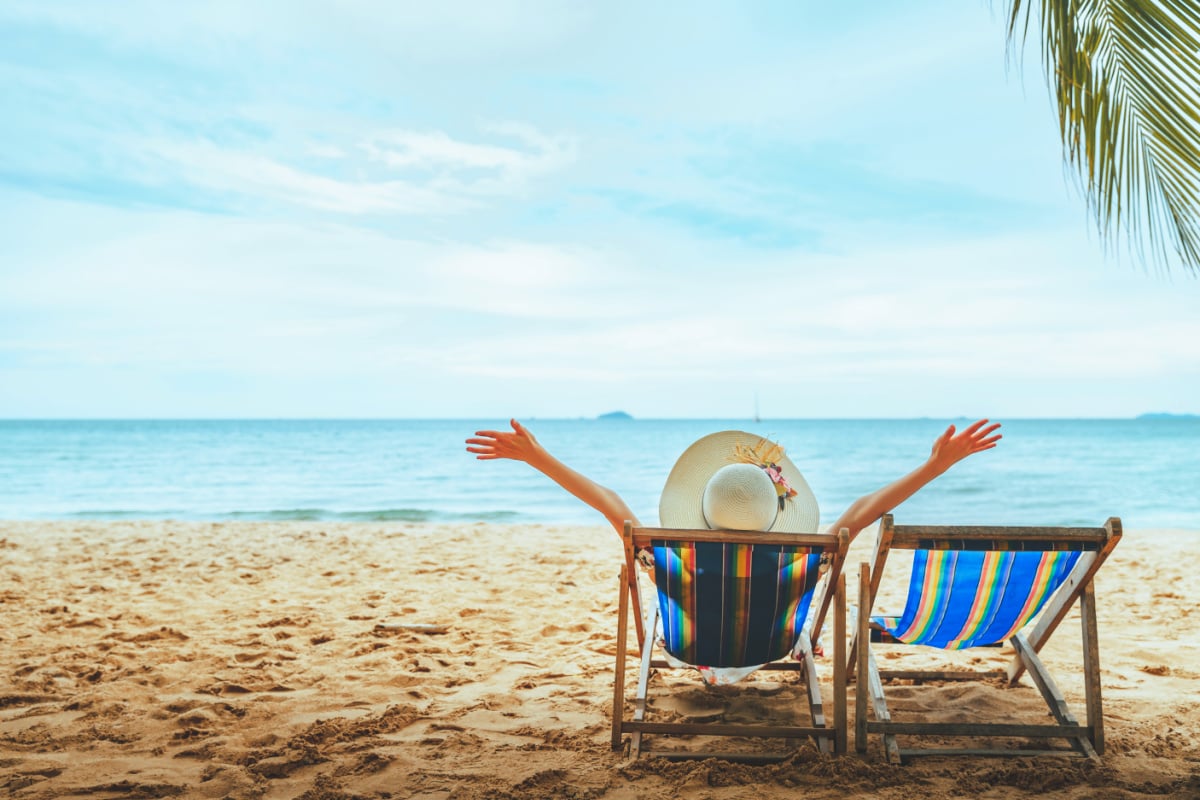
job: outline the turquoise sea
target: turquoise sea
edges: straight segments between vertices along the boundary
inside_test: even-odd
[[[0,519],[249,519],[549,522],[604,524],[602,518],[521,463],[477,461],[464,451],[463,440],[477,430],[505,425],[499,420],[134,420],[126,421],[0,421]],[[965,461],[896,511],[903,522],[1030,524],[1100,524],[1108,516],[1121,516],[1128,529],[1155,527],[1200,529],[1200,418],[1150,418],[1115,420],[1005,420],[1000,447]],[[526,425],[561,459],[622,494],[645,522],[657,521],[657,495],[676,457],[697,437],[735,427],[783,442],[817,494],[824,522],[830,522],[849,502],[919,465],[946,420],[528,420]]]

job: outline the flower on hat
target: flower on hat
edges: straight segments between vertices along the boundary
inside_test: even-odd
[[[775,463],[770,463],[762,467],[775,486],[779,501],[781,511],[784,506],[785,500],[797,495],[797,491],[791,487],[779,468]]]
[[[755,446],[737,445],[735,449],[734,461],[753,464],[764,470],[774,485],[778,496],[780,511],[784,508],[785,501],[797,495],[797,491],[792,488],[782,473],[777,461],[783,457],[785,451],[783,447],[766,439],[760,439]]]

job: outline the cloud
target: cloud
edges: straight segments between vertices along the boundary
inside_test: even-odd
[[[301,166],[289,163],[260,144],[252,151],[205,140],[135,138],[125,143],[128,158],[142,161],[141,174],[161,183],[174,179],[220,194],[252,202],[303,207],[342,215],[419,214],[453,214],[482,207],[498,198],[521,193],[536,178],[567,166],[575,159],[576,143],[567,137],[547,137],[530,126],[510,123],[490,126],[486,129],[518,138],[524,147],[456,140],[443,131],[396,130],[369,135],[356,145],[346,143],[306,142],[297,150],[334,164],[336,175],[325,165]]]
[[[565,136],[549,137],[527,124],[508,122],[483,126],[486,132],[518,139],[525,148],[455,140],[443,131],[396,130],[370,136],[360,146],[370,160],[379,162],[396,171],[429,175],[429,185],[445,193],[460,196],[506,195],[521,191],[531,179],[569,166],[577,158],[577,145],[574,139]]]
[[[497,145],[473,143],[455,140],[443,131],[424,132],[403,130],[381,133],[369,138],[362,146],[371,158],[384,162],[388,167],[433,170],[447,168],[453,170],[491,170],[519,175],[539,172],[569,163],[574,157],[575,143],[562,137],[547,137],[531,126],[517,123],[504,123],[485,126],[485,131],[515,137],[533,148],[532,152]]]

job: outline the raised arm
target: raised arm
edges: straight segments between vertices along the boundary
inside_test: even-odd
[[[952,425],[934,442],[930,456],[922,465],[907,475],[880,489],[857,500],[844,512],[830,530],[836,531],[847,527],[852,540],[864,528],[876,522],[886,513],[892,510],[959,461],[970,455],[993,448],[1002,437],[997,431],[1001,425],[982,418],[960,432]]]
[[[477,431],[475,436],[466,440],[467,451],[475,453],[478,460],[489,460],[505,458],[524,462],[544,474],[580,500],[602,513],[620,535],[626,520],[641,525],[621,497],[611,490],[599,484],[564,464],[548,452],[525,427],[514,419],[509,421],[513,431]]]

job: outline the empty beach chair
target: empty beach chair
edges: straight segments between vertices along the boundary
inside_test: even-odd
[[[987,749],[900,749],[897,734],[950,737],[1066,738],[1076,753],[1093,759],[1105,751],[1093,577],[1121,538],[1121,520],[1112,518],[1098,528],[899,526],[886,514],[881,521],[872,564],[860,566],[859,611],[848,670],[857,673],[856,708],[856,750],[866,752],[868,733],[881,733],[887,757],[894,761],[925,754],[1028,755],[1040,753],[1071,754],[1071,750]],[[890,715],[882,681],[893,677],[921,682],[1001,678],[1011,687],[1026,670],[1055,718],[1055,723],[893,721]],[[879,670],[871,644],[920,645],[951,651],[999,645],[1007,640],[1017,653],[1006,671]],[[1075,602],[1079,603],[1082,625],[1082,668],[1086,706],[1085,724],[1079,724],[1038,654]],[[915,550],[905,610],[899,617],[870,616],[891,550]],[[875,718],[868,721],[868,702]]]

